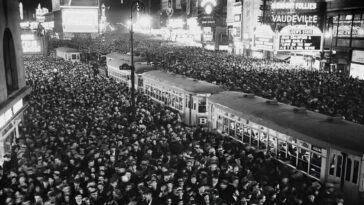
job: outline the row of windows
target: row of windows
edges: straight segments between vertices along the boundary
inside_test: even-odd
[[[260,150],[265,150],[277,158],[287,162],[298,169],[318,179],[320,179],[322,164],[325,160],[327,154],[326,149],[321,148],[308,143],[263,127],[251,122],[248,124],[243,123],[223,117],[223,122],[220,126],[218,122],[217,128],[243,142],[255,147]]]
[[[160,101],[161,101],[178,110],[182,110],[183,108],[183,97],[182,93],[180,93],[173,89],[157,88],[156,89],[154,85],[151,84],[147,84],[149,85],[145,85],[145,90],[146,94]],[[199,111],[197,112],[200,113],[206,113],[207,111],[207,98],[205,97],[199,96],[197,102],[197,106],[193,99],[186,95],[185,106],[188,108]]]
[[[325,41],[326,46],[351,47],[364,47],[364,14],[356,14],[352,13],[350,14],[339,14],[334,16],[328,17],[328,22],[326,26],[326,30],[332,34],[332,39]]]
[[[157,88],[152,87],[148,85],[145,85],[145,94],[155,99],[163,102],[170,107],[174,108],[181,111],[183,110],[183,101],[182,94],[177,94],[169,91],[161,90]]]

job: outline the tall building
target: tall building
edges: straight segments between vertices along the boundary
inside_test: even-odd
[[[26,95],[30,93],[30,89],[27,85],[26,87],[23,63],[22,45],[21,44],[19,24],[20,20],[18,1],[10,0],[0,0],[0,78],[0,164],[2,164],[4,154],[11,151],[11,146],[14,141],[19,135],[18,126],[22,119],[23,112],[26,107],[26,105],[23,100]]]
[[[54,19],[54,32],[62,38],[70,39],[76,37],[97,37],[100,30],[99,26],[100,14],[100,7],[99,0],[53,0],[52,4]]]
[[[327,61],[332,64],[337,65],[338,70],[342,70],[347,72],[351,72],[355,69],[362,70],[364,74],[364,62],[363,58],[351,59],[356,57],[363,56],[364,52],[360,52],[362,55],[356,55],[359,51],[364,50],[364,0],[358,0],[344,1],[340,0],[326,0],[327,4],[324,32],[325,33],[324,50],[330,51],[326,53],[334,52],[330,55],[327,55]]]

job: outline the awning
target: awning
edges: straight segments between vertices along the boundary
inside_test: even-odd
[[[286,55],[278,54],[276,55],[274,55],[274,59],[281,60],[282,61],[286,61],[290,59],[290,55]]]

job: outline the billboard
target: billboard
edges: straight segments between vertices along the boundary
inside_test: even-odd
[[[24,33],[26,34],[21,34],[21,38],[23,54],[27,55],[30,54],[34,54],[36,55],[43,54],[43,45],[42,38],[36,36],[35,34],[31,33]]]
[[[64,33],[97,33],[98,31],[98,7],[63,7],[61,8],[62,12],[62,29]]]
[[[352,52],[352,56],[351,60],[352,62],[350,68],[350,76],[354,78],[357,78],[361,80],[364,80],[364,50],[353,50]]]

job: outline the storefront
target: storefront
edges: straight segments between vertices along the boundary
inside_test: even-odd
[[[25,110],[26,106],[23,105],[23,100],[19,99],[13,106],[7,109],[7,110],[0,114],[0,165],[4,163],[4,158],[3,158],[5,154],[10,154],[11,152],[12,146],[15,142],[15,139],[19,137],[19,124],[22,120],[23,112]]]
[[[331,63],[337,65],[337,69],[347,72],[351,63],[351,54],[353,50],[358,49],[364,49],[364,14],[363,10],[353,10],[351,11],[346,11],[328,12],[327,14],[325,30],[325,36],[324,49],[330,52],[329,58],[327,60]]]

